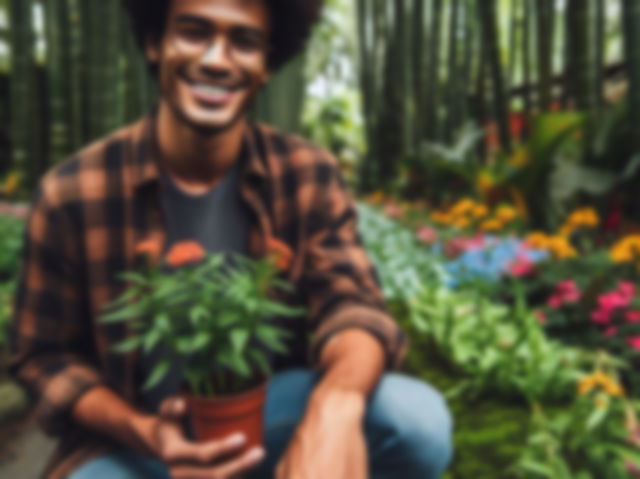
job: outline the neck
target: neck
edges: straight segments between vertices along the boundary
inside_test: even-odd
[[[168,174],[180,184],[191,189],[209,188],[216,185],[239,157],[246,125],[246,119],[242,118],[230,127],[221,132],[206,132],[200,131],[178,118],[165,102],[161,102],[159,107],[156,136],[162,164]]]

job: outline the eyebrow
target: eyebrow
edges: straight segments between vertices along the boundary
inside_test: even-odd
[[[199,16],[190,14],[179,14],[175,19],[176,24],[191,24],[195,23],[202,27],[211,28],[212,26],[211,22]],[[232,27],[232,30],[240,30],[244,33],[252,35],[264,39],[268,37],[268,33],[265,31],[256,27],[250,26],[242,25],[240,26]]]

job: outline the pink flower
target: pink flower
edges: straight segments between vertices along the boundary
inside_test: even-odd
[[[539,311],[535,311],[534,314],[539,323],[544,324],[548,321],[548,319],[546,315],[543,311],[537,310]]]
[[[475,236],[466,238],[464,237],[453,238],[444,245],[444,251],[446,256],[450,258],[455,258],[467,250],[480,249],[484,247],[486,243],[484,236],[481,233]]]
[[[640,336],[630,336],[625,339],[630,347],[636,350],[640,350]]]
[[[614,336],[617,332],[617,328],[613,326],[610,326],[603,331],[603,335],[606,337],[610,337]]]
[[[632,323],[636,322],[640,322],[640,310],[637,310],[633,311],[627,311],[625,314],[625,320]]]
[[[423,226],[417,231],[416,235],[419,241],[426,244],[431,244],[435,242],[438,238],[438,234],[436,230],[428,226]]]
[[[558,308],[563,305],[569,303],[574,303],[580,300],[581,296],[581,292],[573,280],[566,280],[558,283],[555,288],[552,296],[548,299],[547,304],[553,308]]]
[[[402,216],[403,212],[402,208],[397,205],[392,203],[389,203],[385,205],[384,210],[385,215],[386,215],[391,218],[398,218]]]
[[[509,267],[509,272],[512,276],[517,278],[521,277],[525,277],[531,275],[535,272],[535,263],[525,256],[519,256]]]
[[[628,304],[632,301],[635,291],[635,285],[628,281],[620,281],[618,285],[617,291],[622,299],[623,297]]]
[[[626,296],[626,293],[621,293],[617,291],[612,292],[603,294],[598,297],[598,304],[600,308],[604,309],[613,310],[619,308],[623,308],[628,306],[633,298]]]
[[[591,319],[594,323],[601,324],[605,325],[610,323],[612,311],[607,309],[602,309],[602,308],[598,310],[591,313]]]

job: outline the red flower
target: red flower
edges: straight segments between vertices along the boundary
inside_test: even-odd
[[[177,268],[188,264],[200,262],[205,257],[205,251],[201,245],[197,242],[188,240],[179,242],[173,245],[168,254],[166,260],[168,265],[174,268]]]
[[[634,311],[627,311],[625,314],[625,318],[627,322],[635,323],[636,322],[640,322],[640,310],[636,310]]]
[[[603,331],[603,335],[606,337],[610,337],[614,336],[617,332],[617,328],[613,326],[611,326],[609,327]]]
[[[401,217],[403,215],[403,211],[401,207],[392,203],[390,203],[384,206],[384,213],[389,217],[394,219],[397,218]]]
[[[517,278],[524,277],[534,274],[536,270],[535,267],[535,263],[525,256],[519,256],[509,267],[509,272],[512,276]]]
[[[270,237],[266,239],[267,259],[274,264],[278,270],[283,271],[288,269],[293,258],[293,253],[287,244],[280,240],[274,237]]]
[[[631,347],[636,350],[640,350],[640,336],[630,336],[626,338],[627,344]]]
[[[158,261],[161,255],[162,246],[159,241],[152,239],[148,239],[138,243],[135,248],[135,255],[144,257],[148,265],[155,265]]]
[[[438,234],[436,230],[428,226],[423,226],[417,231],[416,235],[419,241],[426,244],[431,244],[435,242],[438,238]]]
[[[567,303],[573,303],[579,301],[581,297],[581,293],[575,282],[572,280],[566,280],[558,283],[555,288],[552,296],[547,300],[547,305],[553,308],[558,308]]]

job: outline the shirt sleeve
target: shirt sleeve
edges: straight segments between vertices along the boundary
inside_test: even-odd
[[[102,381],[87,347],[92,343],[86,304],[87,298],[83,291],[82,269],[78,259],[80,248],[78,237],[62,208],[53,206],[41,187],[35,198],[30,212],[23,245],[23,258],[10,331],[11,343],[10,373],[29,391],[35,402],[37,416],[45,431],[53,435],[62,434],[70,424],[70,412],[76,400],[83,394]]]
[[[357,227],[355,202],[347,191],[334,159],[328,154],[328,159],[315,167],[314,178],[317,188],[317,198],[307,220],[309,234],[305,254],[305,262],[302,278],[302,290],[306,293],[310,320],[314,333],[311,343],[311,359],[314,365],[318,363],[322,348],[333,335],[345,329],[358,328],[367,331],[380,341],[386,353],[386,367],[390,369],[398,366],[405,356],[407,340],[404,334],[386,309],[374,267],[364,249]]]

